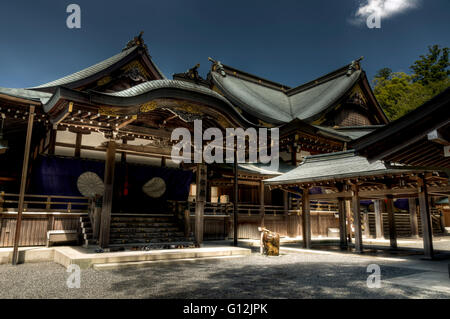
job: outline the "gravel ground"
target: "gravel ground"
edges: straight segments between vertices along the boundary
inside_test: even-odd
[[[402,276],[423,272],[422,270],[403,268],[394,266],[388,261],[353,257],[349,255],[327,255],[296,253],[284,254],[278,257],[265,257],[255,253],[250,256],[242,258],[202,261],[193,263],[157,265],[142,269],[131,269],[116,271],[83,270],[81,274],[81,287],[77,289],[67,289],[66,282],[69,275],[63,267],[54,263],[29,263],[14,267],[10,265],[0,265],[0,298],[179,298],[183,299],[198,298],[324,298],[450,298],[450,294],[383,283],[381,289],[369,289],[366,284],[368,274],[366,270],[369,264],[376,263],[381,266],[382,280]]]

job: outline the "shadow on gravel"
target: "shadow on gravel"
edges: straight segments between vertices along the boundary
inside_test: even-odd
[[[276,298],[291,299],[316,298],[437,298],[441,296],[431,291],[382,284],[381,289],[369,289],[366,284],[368,276],[366,265],[353,265],[303,262],[280,264],[284,256],[268,258],[260,256],[242,259],[207,261],[174,265],[160,265],[142,269],[114,271],[117,280],[110,288],[115,292],[122,292],[131,298],[135,295],[144,296],[148,298],[178,298],[182,299],[193,298],[197,299],[208,298],[263,298],[272,299]],[[381,280],[401,276],[411,275],[423,271],[386,266],[382,266]],[[273,264],[273,258],[282,258]],[[257,264],[252,264],[255,259]]]

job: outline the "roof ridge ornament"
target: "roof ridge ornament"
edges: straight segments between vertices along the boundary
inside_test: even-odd
[[[207,59],[213,63],[212,68],[212,70],[217,72],[224,77],[226,77],[226,73],[224,67],[220,61],[217,61],[211,58],[211,57],[207,57],[209,58]]]
[[[122,50],[122,52],[127,50],[133,47],[137,46],[145,48],[147,51],[148,49],[145,43],[144,42],[143,37],[144,31],[141,31],[138,36],[136,36],[131,40],[127,43],[126,47]]]
[[[362,56],[356,60],[352,61],[350,65],[349,66],[347,73],[347,76],[351,76],[354,72],[361,69],[360,62],[360,61],[364,59],[364,57]]]

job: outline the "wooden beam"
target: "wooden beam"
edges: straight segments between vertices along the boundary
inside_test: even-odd
[[[384,233],[383,218],[383,214],[385,210],[385,205],[383,200],[375,200],[374,202],[375,218],[376,238],[379,239],[384,239]]]
[[[355,238],[355,251],[358,253],[362,253],[363,251],[362,235],[361,224],[360,205],[359,188],[357,184],[353,184],[352,187],[353,194],[352,201],[353,214],[354,218]]]
[[[114,174],[115,165],[116,143],[113,141],[109,141],[107,148],[105,166],[104,186],[103,205],[102,204],[101,222],[99,244],[102,248],[106,248],[109,244],[110,234],[110,227],[112,207],[113,196]]]
[[[25,187],[27,182],[28,164],[30,156],[30,151],[31,141],[33,126],[33,121],[35,114],[35,105],[30,105],[29,111],[27,131],[25,146],[21,180],[19,197],[18,210],[16,225],[14,244],[13,249],[12,264],[17,265],[19,261],[19,254],[18,250],[20,239],[22,215],[24,208]]]
[[[418,220],[416,198],[410,198],[408,199],[409,209],[410,222],[411,232],[411,237],[415,238],[419,238]]]
[[[116,129],[121,129],[132,123],[137,120],[137,115],[133,115],[131,118],[123,122],[116,126]]]
[[[432,232],[431,215],[429,203],[428,192],[428,188],[426,184],[424,177],[421,177],[418,182],[419,182],[419,200],[421,219],[423,238],[423,242],[424,252],[425,258],[432,259],[434,255],[433,245],[432,238]]]
[[[307,188],[303,189],[302,204],[302,231],[303,247],[306,249],[311,249],[311,228],[310,211],[310,207],[309,190],[310,189]]]

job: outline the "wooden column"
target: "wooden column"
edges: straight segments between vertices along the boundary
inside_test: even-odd
[[[24,208],[24,202],[25,190],[27,181],[28,165],[30,154],[31,139],[32,135],[33,126],[33,122],[35,114],[35,106],[31,105],[29,111],[28,124],[27,129],[27,133],[25,142],[24,157],[23,163],[21,180],[19,197],[18,210],[16,225],[14,244],[13,249],[12,264],[15,265],[18,263],[19,255],[18,250],[20,238],[21,229],[22,215]]]
[[[126,152],[122,152],[121,155],[121,163],[122,165],[126,165],[127,159],[127,154]],[[126,144],[125,145],[127,144],[127,139],[123,138],[125,139],[122,139],[122,144]]]
[[[82,134],[81,132],[77,132],[76,135],[75,151],[74,156],[76,158],[80,158],[81,154],[82,138]]]
[[[409,209],[410,222],[411,232],[411,237],[415,238],[419,238],[418,220],[416,199],[414,198],[410,198],[408,199]]]
[[[260,210],[260,214],[261,222],[260,221],[261,227],[263,227],[265,226],[265,196],[264,198],[265,192],[265,187],[263,182],[261,179],[259,187]]]
[[[341,198],[338,198],[338,202],[339,222],[340,244],[341,249],[346,249],[348,248],[347,235],[346,214],[345,199]]]
[[[55,154],[56,136],[57,132],[57,128],[55,125],[50,131],[49,145],[48,152],[49,155],[53,155]]]
[[[116,145],[115,141],[109,141],[107,146],[105,166],[104,183],[104,191],[102,208],[100,225],[99,245],[103,248],[108,247],[110,238],[110,227],[112,207],[113,198],[113,194],[114,176],[115,165]]]
[[[283,193],[283,200],[284,214],[284,218],[286,230],[286,234],[289,238],[290,237],[290,233],[289,228],[290,230],[289,223],[289,193],[285,191]]]
[[[386,209],[388,217],[389,231],[390,245],[392,249],[396,249],[397,247],[397,235],[395,219],[394,208],[394,203],[392,194],[387,196],[386,205]]]
[[[385,210],[385,206],[383,200],[375,200],[374,203],[375,218],[376,238],[379,239],[384,239],[383,215],[383,214]]]
[[[434,254],[432,238],[432,232],[431,215],[428,197],[428,192],[426,182],[424,177],[421,177],[418,182],[419,190],[419,203],[420,209],[423,239],[424,252],[425,258],[432,259]]]
[[[351,201],[349,200],[345,200],[345,206],[347,218],[347,237],[348,243],[352,243],[352,214]]]
[[[197,186],[195,209],[195,239],[197,245],[201,245],[203,241],[204,229],[204,209],[206,204],[207,188],[207,168],[206,164],[197,164],[196,184]]]
[[[359,189],[358,185],[354,184],[355,185],[352,185],[353,196],[352,198],[353,214],[355,233],[355,250],[358,254],[363,252],[363,250],[361,223],[360,206]]]
[[[238,166],[237,151],[236,149],[234,156],[234,185],[233,183],[234,191],[233,202],[234,206],[233,217],[233,244],[234,246],[238,246],[238,203],[239,199],[238,180]]]
[[[307,249],[311,249],[311,231],[310,210],[309,189],[308,188],[304,189],[303,188],[302,205],[302,231],[303,243],[303,247]]]
[[[364,233],[365,238],[370,238],[370,229],[369,218],[369,214],[367,209],[368,208],[364,209],[363,215]]]

